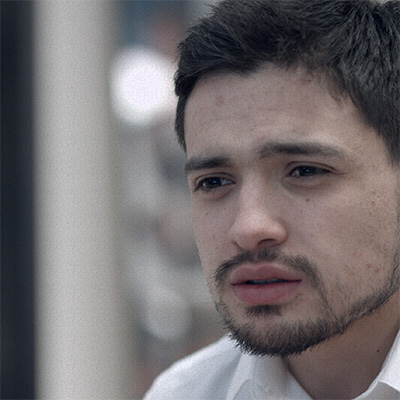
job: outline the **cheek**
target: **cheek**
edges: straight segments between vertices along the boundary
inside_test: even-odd
[[[226,260],[227,238],[227,233],[229,229],[229,223],[224,212],[212,212],[199,207],[194,203],[192,212],[193,226],[196,242],[198,249],[201,262],[204,270],[206,271],[210,269],[214,270],[221,262]]]
[[[343,216],[338,219],[339,228],[342,233],[343,238],[347,240],[353,251],[357,254],[369,254],[372,258],[371,263],[375,255],[379,258],[385,258],[393,253],[398,234],[398,216],[397,205],[387,199],[364,201],[348,210],[343,210]]]
[[[379,280],[379,276],[385,277],[392,266],[398,243],[398,216],[397,205],[387,199],[379,201],[375,199],[368,201],[350,201],[342,198],[333,203],[315,205],[301,211],[301,224],[297,224],[298,228],[297,233],[300,240],[300,251],[312,258],[315,263],[320,266],[328,282],[335,282],[342,281],[345,286],[345,280],[369,286],[371,279]]]

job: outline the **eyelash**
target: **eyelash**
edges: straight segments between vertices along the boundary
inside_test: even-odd
[[[298,166],[291,170],[289,176],[299,179],[306,178],[315,177],[313,176],[329,174],[331,172],[327,169],[326,169],[314,166],[304,165],[300,165],[302,166]],[[306,175],[302,176],[300,174],[300,170],[304,170],[303,171],[301,171],[306,173]],[[306,170],[310,172],[307,173]]]

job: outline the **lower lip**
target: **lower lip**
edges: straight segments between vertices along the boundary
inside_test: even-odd
[[[277,304],[286,300],[293,295],[300,285],[301,281],[289,281],[285,282],[273,283],[263,285],[241,284],[234,284],[233,287],[234,294],[238,297],[240,301],[248,305],[256,306],[261,305],[272,305]]]

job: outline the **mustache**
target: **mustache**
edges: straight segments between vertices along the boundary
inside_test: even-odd
[[[274,262],[284,266],[295,272],[299,273],[308,278],[313,287],[317,287],[322,284],[322,280],[315,264],[311,262],[308,258],[302,255],[293,256],[287,255],[276,249],[264,248],[257,252],[243,251],[232,258],[222,263],[217,269],[214,276],[217,288],[221,289],[229,272],[245,263]]]

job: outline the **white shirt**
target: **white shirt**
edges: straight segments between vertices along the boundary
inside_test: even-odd
[[[288,370],[282,359],[278,357],[260,357],[243,354],[229,338],[225,337],[217,342],[177,362],[157,378],[143,400],[223,400],[251,400],[255,399],[288,400],[310,400],[311,398],[302,388]],[[360,400],[385,400],[400,399],[400,331],[387,357],[380,373],[370,386],[368,390],[355,399]]]

